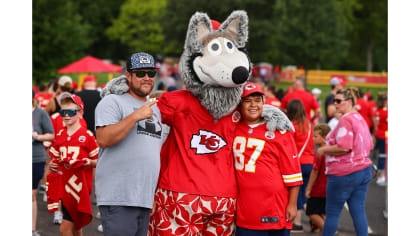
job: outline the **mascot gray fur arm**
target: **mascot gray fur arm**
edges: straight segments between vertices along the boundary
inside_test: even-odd
[[[118,77],[111,80],[112,81],[107,82],[106,87],[103,88],[100,93],[101,98],[105,97],[107,95],[111,94],[115,94],[120,95],[125,93],[129,90],[128,81],[125,75],[122,75]]]
[[[285,114],[279,109],[273,106],[269,105],[264,105],[262,115],[267,124],[267,129],[271,131],[277,130],[284,130],[295,131],[293,125]],[[101,92],[101,96],[102,98],[107,95],[112,94],[122,94],[127,92],[129,88],[128,86],[126,77],[124,75],[113,79],[107,83],[105,88]]]
[[[267,124],[267,129],[274,132],[276,129],[279,130],[284,130],[295,131],[293,124],[291,122],[285,114],[279,109],[273,106],[269,105],[264,105],[263,108],[262,116],[266,122]]]

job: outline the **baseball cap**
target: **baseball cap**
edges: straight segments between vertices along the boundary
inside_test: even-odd
[[[159,68],[155,66],[155,61],[153,57],[149,54],[142,52],[138,53],[135,53],[131,55],[127,61],[127,71],[130,71],[138,69],[159,69]]]
[[[66,93],[61,94],[59,100],[61,104],[61,101],[67,98],[71,98],[75,104],[79,105],[83,111],[84,109],[84,104],[80,97],[76,95],[68,93],[69,92],[64,92]]]
[[[343,86],[347,85],[346,84],[346,82],[342,79],[338,77],[334,77],[330,80],[330,84],[333,86],[341,84]]]
[[[321,94],[322,92],[319,88],[316,88],[312,89],[312,94]]]
[[[65,76],[61,76],[58,81],[58,83],[60,86],[64,86],[65,84],[69,82],[70,83],[72,83],[72,81],[71,77],[64,75]]]
[[[247,82],[243,88],[243,93],[241,97],[242,98],[246,97],[253,93],[259,93],[263,95],[264,95],[264,93],[256,84],[251,82]]]
[[[96,82],[96,78],[95,77],[91,75],[87,75],[86,77],[85,75],[83,82],[87,82],[91,81]]]

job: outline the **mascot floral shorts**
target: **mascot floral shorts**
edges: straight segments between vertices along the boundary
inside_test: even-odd
[[[221,235],[233,235],[235,227],[234,224],[234,216],[236,204],[236,200],[232,198],[216,197],[203,196],[192,194],[180,193],[158,188],[155,196],[156,210],[155,214],[151,217],[149,227],[149,232],[151,236],[160,235],[210,235],[218,236]]]

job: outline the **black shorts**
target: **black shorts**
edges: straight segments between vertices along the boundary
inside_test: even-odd
[[[61,204],[61,207],[63,215],[63,219],[66,220],[73,222],[73,221],[69,213],[65,207],[64,208],[64,204]]]
[[[325,215],[326,213],[325,209],[326,205],[326,198],[320,197],[311,197],[311,198],[307,200],[306,213],[306,215],[315,215],[313,214],[321,215]]]
[[[32,190],[34,190],[38,188],[40,181],[43,178],[45,166],[45,162],[40,162],[38,163],[32,163]]]

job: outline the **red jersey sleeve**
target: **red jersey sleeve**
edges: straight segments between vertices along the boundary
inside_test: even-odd
[[[99,147],[97,143],[96,139],[94,135],[91,131],[87,130],[88,136],[88,146],[89,158],[93,160],[98,159]]]
[[[279,166],[282,176],[285,185],[289,187],[303,184],[303,182],[299,160],[297,156],[297,152],[296,147],[293,136],[291,132],[286,131],[284,135],[281,147],[279,148],[278,159]]]
[[[176,95],[178,91],[173,91],[175,92],[167,92],[163,93],[161,97],[158,98],[158,100],[157,105],[161,113],[162,121],[164,123],[172,127],[174,114],[176,112],[177,108],[177,106],[181,104],[182,102],[177,100],[177,96]]]

